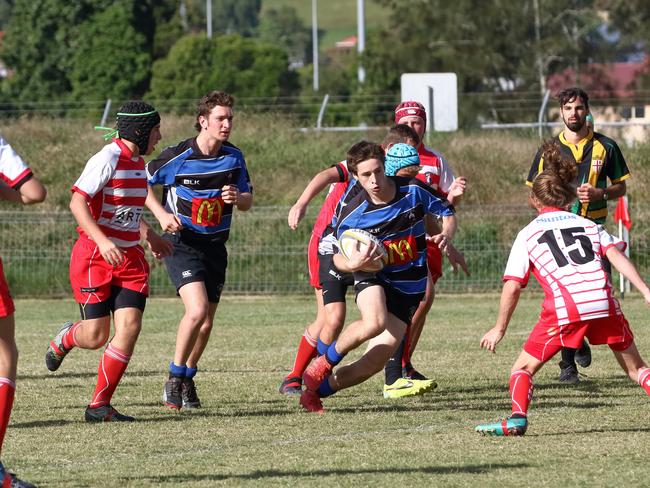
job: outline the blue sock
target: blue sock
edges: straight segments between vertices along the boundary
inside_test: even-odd
[[[172,376],[183,377],[187,374],[186,373],[187,368],[185,365],[181,366],[176,365],[172,360],[169,367],[169,371]]]
[[[319,386],[317,390],[318,395],[322,398],[330,396],[336,393],[336,390],[335,390],[331,387],[329,383],[329,379],[326,378]]]
[[[336,347],[337,341],[333,341],[329,348],[328,348],[326,353],[326,357],[329,363],[333,366],[337,365],[341,360],[345,357],[346,353],[341,354],[336,351]]]
[[[193,378],[196,374],[198,370],[198,367],[190,368],[191,367],[186,367],[185,377],[188,378]]]
[[[318,337],[317,346],[317,351],[318,355],[325,355],[330,345],[325,343],[319,338]]]

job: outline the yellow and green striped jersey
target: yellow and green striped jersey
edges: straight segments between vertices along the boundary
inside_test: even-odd
[[[554,138],[559,144],[563,152],[577,164],[578,174],[575,182],[576,187],[588,182],[595,187],[604,189],[608,187],[607,179],[613,184],[622,182],[631,176],[623,155],[615,141],[599,133],[590,131],[588,135],[577,144],[572,144],[565,139],[563,131]],[[587,218],[599,224],[604,224],[608,213],[606,200],[582,204],[578,200],[570,207],[571,212]],[[540,148],[534,158],[526,183],[530,187],[534,179],[543,169],[544,163]]]

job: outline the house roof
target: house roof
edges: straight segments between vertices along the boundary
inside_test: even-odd
[[[649,71],[650,65],[647,56],[642,62],[635,62],[593,63],[581,65],[579,69],[579,78],[571,67],[560,72],[549,75],[547,79],[547,87],[553,94],[571,86],[579,86],[585,90],[591,98],[633,98],[638,88],[638,79]]]
[[[335,45],[338,48],[354,48],[357,44],[357,36],[350,36],[336,42]]]

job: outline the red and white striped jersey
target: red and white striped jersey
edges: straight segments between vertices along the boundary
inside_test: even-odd
[[[503,280],[517,280],[526,286],[531,270],[542,287],[545,294],[540,320],[551,325],[559,325],[621,314],[619,303],[612,295],[612,285],[602,265],[602,258],[611,246],[616,246],[621,250],[625,249],[625,243],[607,232],[603,227],[575,214],[555,208],[544,208],[533,221],[520,231],[512,247],[504,275]]]
[[[17,189],[25,182],[33,176],[32,172],[22,159],[4,139],[0,136],[0,178],[12,188]]]
[[[92,215],[101,229],[108,238],[120,247],[136,246],[140,240],[139,225],[147,194],[147,179],[143,157],[133,157],[132,151],[119,139],[114,139],[112,143],[105,146],[88,161],[81,175],[72,188],[72,192],[78,192],[86,198]],[[81,228],[77,228],[79,234],[87,237]]]
[[[420,159],[420,164],[421,168],[417,177],[421,181],[427,184],[442,195],[446,197],[455,178],[452,170],[447,162],[441,154],[423,144],[418,147],[418,152]]]

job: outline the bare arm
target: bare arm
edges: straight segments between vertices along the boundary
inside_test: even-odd
[[[336,167],[331,167],[320,172],[312,178],[297,201],[290,210],[288,218],[288,223],[291,228],[295,230],[300,221],[304,218],[306,209],[311,200],[328,186],[335,183],[339,182],[339,173]]]
[[[460,177],[455,178],[449,189],[447,196],[448,201],[456,206],[460,202],[461,198],[464,194],[466,187],[467,182],[465,177],[460,176]]]
[[[16,191],[4,182],[0,180],[0,199],[6,200],[27,205],[43,202],[47,193],[43,184],[36,178],[33,177],[27,181]]]
[[[178,232],[183,226],[177,216],[167,211],[157,199],[152,187],[148,185],[148,192],[145,204],[154,215],[158,221],[163,231],[168,232]]]
[[[509,324],[511,318],[517,306],[521,291],[521,283],[514,280],[507,280],[504,284],[501,296],[499,310],[496,325],[483,336],[480,342],[480,347],[485,348],[492,352],[495,352],[496,346],[504,336]]]
[[[148,223],[147,223],[143,217],[140,221],[139,229],[141,237],[146,241],[153,255],[157,259],[161,259],[172,254],[173,252],[173,247],[171,242],[161,237],[158,233],[154,231]]]
[[[225,203],[234,205],[241,211],[246,211],[250,209],[252,205],[253,201],[253,197],[252,193],[248,192],[240,193],[238,188],[234,185],[225,185],[222,189],[222,198]]]
[[[360,243],[357,242],[356,246],[352,249],[349,260],[343,254],[336,254],[332,257],[336,268],[343,272],[351,273],[362,269],[382,259],[382,254],[376,245],[372,243],[363,250],[360,250]]]
[[[625,195],[626,191],[626,182],[624,181],[612,185],[605,189],[593,187],[591,184],[587,183],[582,184],[577,190],[578,199],[583,203],[602,201],[606,191],[609,201]]]
[[[78,224],[81,228],[97,245],[103,258],[108,263],[114,266],[121,264],[124,258],[123,253],[116,244],[109,240],[99,227],[93,218],[84,196],[77,192],[73,192],[70,204],[70,209]]]
[[[244,193],[239,193],[239,197],[235,205],[237,206],[238,210],[243,211],[247,211],[252,207],[253,201],[253,194],[248,192]]]
[[[619,250],[616,246],[611,246],[606,252],[606,256],[614,267],[620,272],[641,292],[644,297],[646,304],[650,305],[650,289],[638,272],[633,263],[628,259],[626,255]]]
[[[442,252],[446,252],[447,247],[448,243],[452,240],[455,234],[457,227],[457,221],[455,215],[450,215],[442,218],[442,231],[438,234],[431,237],[431,240],[436,243]]]

